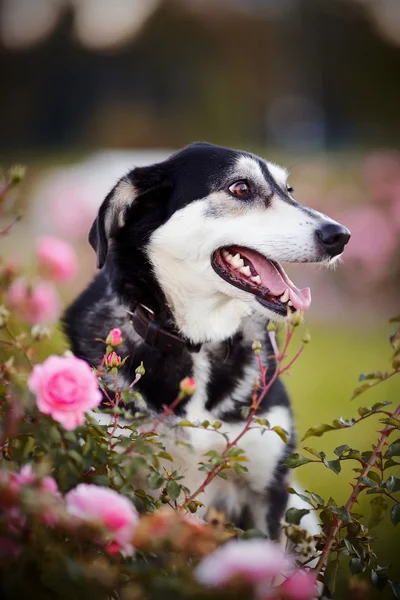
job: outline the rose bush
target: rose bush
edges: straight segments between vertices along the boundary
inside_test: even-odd
[[[196,516],[205,488],[217,477],[229,478],[245,471],[246,458],[240,448],[240,438],[251,428],[258,427],[286,441],[286,432],[257,418],[257,406],[276,376],[289,370],[293,362],[287,350],[301,320],[295,314],[288,328],[282,349],[277,356],[277,367],[269,383],[261,363],[259,382],[254,387],[252,407],[242,433],[230,440],[221,423],[180,421],[179,426],[207,429],[227,441],[223,451],[206,456],[199,466],[205,478],[198,490],[188,490],[182,483],[182,475],[164,446],[160,423],[171,415],[180,402],[196,391],[196,382],[191,378],[183,379],[176,400],[156,419],[150,420],[127,408],[132,400],[139,409],[144,404],[134,385],[145,375],[145,365],[137,365],[135,380],[121,388],[117,371],[125,360],[121,330],[114,328],[104,341],[104,358],[96,371],[69,353],[47,356],[42,344],[54,341],[55,333],[37,325],[55,319],[55,303],[38,301],[35,291],[51,284],[42,278],[25,279],[20,267],[6,263],[0,268],[0,348],[3,360],[0,366],[0,596],[6,600],[20,598],[57,599],[192,600],[310,600],[315,597],[367,599],[370,589],[390,590],[396,599],[400,597],[398,578],[389,565],[381,564],[374,550],[372,530],[377,531],[386,513],[396,527],[400,520],[400,478],[393,474],[399,465],[400,441],[394,437],[400,428],[400,407],[387,401],[359,407],[356,416],[309,428],[303,439],[341,430],[350,430],[349,442],[334,449],[332,456],[308,446],[288,457],[286,464],[291,470],[312,463],[343,477],[342,465],[351,461],[356,477],[345,505],[324,498],[312,491],[301,493],[290,487],[288,492],[299,495],[309,508],[287,510],[282,530],[287,550],[266,539],[260,531],[241,531],[226,521],[224,515],[210,509],[205,522]],[[361,374],[355,398],[400,373],[400,328],[391,336],[392,356],[390,369]],[[375,445],[360,450],[351,446],[351,429],[366,419],[376,419],[380,426]],[[42,276],[63,280],[74,272],[71,268],[45,252],[37,262]],[[312,511],[321,516],[320,534],[311,537],[302,527],[302,518]],[[371,499],[369,522],[357,506],[361,494]],[[99,422],[93,416],[104,396],[103,416]],[[270,340],[276,345],[275,328],[269,327]],[[260,342],[254,341],[253,351],[259,357]],[[338,588],[338,572],[342,579]]]

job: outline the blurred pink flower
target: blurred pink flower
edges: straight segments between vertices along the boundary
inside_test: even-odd
[[[373,201],[381,203],[389,203],[398,193],[400,181],[400,152],[396,151],[384,151],[382,152],[376,152],[371,154],[365,159],[363,167],[363,173],[369,194],[371,195]]]
[[[86,362],[73,356],[62,357],[56,356],[50,356],[44,363],[35,366],[28,380],[28,387],[36,396],[38,409],[45,414],[49,414],[67,430],[71,430],[84,423],[84,416],[87,411],[96,407],[100,404],[102,397],[95,374]]]
[[[51,196],[50,213],[52,231],[56,231],[63,236],[76,238],[85,237],[96,215],[97,209],[96,205],[91,199],[94,193],[81,181],[77,184],[72,184],[63,180],[54,184],[48,192]],[[68,210],[64,209],[68,206]]]
[[[134,505],[124,496],[111,489],[90,484],[80,484],[65,496],[67,511],[72,515],[84,521],[104,526],[111,535],[111,539],[106,547],[110,554],[114,554],[119,551],[126,556],[133,554],[134,550],[132,543],[134,531],[139,518]]]
[[[262,539],[254,539],[250,540],[236,540],[228,542],[213,553],[205,557],[195,570],[196,579],[202,584],[210,586],[222,586],[234,577],[240,577],[250,583],[271,582],[278,576],[286,572],[292,567],[292,563],[279,546],[275,543]]]
[[[381,210],[374,207],[365,207],[361,208],[351,209],[342,212],[339,219],[343,223],[349,228],[352,234],[351,239],[344,252],[344,261],[356,260],[364,265],[370,275],[377,275],[382,278],[387,275],[386,268],[398,244],[398,240],[392,223],[390,217]]]
[[[71,245],[63,241],[53,237],[44,237],[39,242],[36,250],[39,268],[43,276],[46,276],[58,282],[66,281],[74,278],[78,270],[77,257]]]
[[[123,340],[121,330],[118,328],[113,328],[109,333],[106,339],[106,343],[109,345],[116,347],[120,345],[121,344]]]
[[[57,512],[55,509],[55,503],[61,500],[61,496],[56,482],[52,477],[48,476],[41,478],[34,473],[30,464],[23,466],[19,472],[5,471],[1,471],[0,476],[0,480],[2,484],[7,486],[9,492],[15,495],[15,501],[18,502],[18,498],[25,486],[35,486],[37,490],[47,493],[52,496],[49,502],[41,507],[40,518],[48,526],[54,525],[57,520]],[[20,534],[26,523],[26,516],[21,512],[20,508],[17,504],[5,509],[7,521],[8,530],[15,534]]]
[[[315,577],[312,572],[300,569],[297,569],[294,573],[289,576],[279,589],[283,593],[285,597],[295,600],[309,600],[315,597],[317,592],[316,587],[316,582]]]
[[[27,464],[22,467],[19,473],[14,472],[10,472],[10,489],[16,493],[19,493],[22,487],[32,485],[39,481],[39,489],[59,497],[60,495],[56,481],[51,476],[46,476],[40,479],[34,473],[30,464]]]
[[[32,325],[53,322],[57,320],[59,316],[61,308],[60,300],[56,290],[53,285],[49,282],[39,280],[39,281],[31,285],[25,278],[22,277],[12,282],[8,290],[8,299],[11,307],[18,311],[22,317]]]

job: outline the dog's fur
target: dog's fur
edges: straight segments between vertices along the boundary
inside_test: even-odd
[[[298,262],[328,262],[341,252],[349,236],[347,231],[324,215],[299,204],[291,197],[286,170],[248,153],[197,142],[158,164],[134,169],[119,181],[103,202],[89,236],[90,243],[96,249],[100,270],[90,285],[65,313],[65,326],[74,354],[96,367],[101,361],[105,346],[97,339],[105,339],[111,328],[120,327],[124,341],[118,353],[129,358],[120,373],[124,386],[133,382],[136,367],[143,361],[147,374],[136,384],[152,415],[157,415],[178,396],[180,381],[189,376],[196,380],[196,392],[177,408],[177,417],[196,422],[219,420],[232,440],[244,427],[243,407],[249,406],[253,384],[260,372],[252,348],[254,337],[262,342],[262,360],[273,374],[272,349],[265,328],[267,320],[279,318],[275,312],[259,303],[253,294],[235,287],[220,277],[212,267],[210,258],[218,248],[235,245],[250,248],[275,261]],[[289,400],[281,380],[277,380],[262,402],[258,415],[289,432],[289,443],[285,444],[276,433],[251,429],[238,444],[246,452],[248,473],[225,480],[216,478],[201,497],[207,508],[212,505],[221,510],[240,527],[257,527],[276,539],[287,502],[288,471],[283,461],[295,448],[295,434]],[[170,426],[170,446],[178,435],[186,435],[197,452],[193,456],[182,449],[168,448],[175,457],[175,465],[185,477],[183,483],[193,490],[204,480],[204,472],[198,471],[198,462],[207,460],[203,455],[210,449],[222,450],[226,442],[218,434],[200,429],[174,428]],[[135,331],[130,321],[130,314],[139,303],[151,309],[159,323],[183,337],[189,344],[178,356],[149,347]],[[229,190],[231,183],[246,180],[252,193],[245,199],[234,197]],[[337,228],[340,241],[332,245],[324,243],[319,232],[326,225]],[[191,348],[190,344],[201,344],[200,350]]]

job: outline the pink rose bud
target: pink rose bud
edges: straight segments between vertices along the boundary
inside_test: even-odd
[[[19,278],[12,283],[8,290],[8,300],[12,308],[19,312],[22,317],[31,325],[48,323],[56,321],[59,316],[61,308],[60,300],[56,290],[51,283],[44,281],[39,281],[31,285],[25,278]]]
[[[123,340],[121,330],[118,328],[113,328],[109,333],[106,339],[106,343],[111,346],[115,347],[119,346],[122,342]]]
[[[53,280],[59,282],[67,281],[72,279],[76,276],[78,269],[78,264],[76,255],[70,244],[56,238],[50,237],[44,237],[38,243],[36,251],[39,269],[43,276],[48,277]]]
[[[91,484],[80,484],[65,495],[66,509],[72,515],[87,523],[92,523],[101,525],[108,530],[106,550],[112,555],[119,551],[126,556],[133,554],[134,550],[132,542],[134,532],[139,519],[137,511],[128,498],[111,489]]]
[[[121,365],[122,361],[122,360],[120,356],[116,354],[117,353],[113,351],[107,355],[106,358],[105,363],[107,367],[111,368],[115,367],[117,368]]]
[[[196,387],[196,383],[194,379],[195,378],[187,377],[181,381],[180,384],[180,389],[183,394],[189,396],[194,394]]]
[[[42,413],[51,415],[53,419],[61,424],[67,430],[72,430],[84,423],[84,416],[86,412],[97,407],[103,398],[98,386],[97,379],[93,371],[86,362],[74,356],[66,356],[62,357],[53,355],[40,365],[35,366],[28,380],[28,388],[35,394],[38,408]]]

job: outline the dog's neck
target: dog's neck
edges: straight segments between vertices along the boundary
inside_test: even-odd
[[[194,344],[209,342],[225,341],[236,333],[240,327],[243,318],[249,314],[249,307],[243,302],[237,299],[231,298],[213,289],[213,285],[208,285],[206,277],[202,272],[196,272],[195,268],[184,261],[174,261],[167,254],[157,253],[157,260],[152,260],[155,279],[162,290],[177,330],[182,335]],[[155,313],[157,317],[157,307]]]
[[[139,267],[133,275],[119,269],[120,275],[116,281],[118,292],[121,293],[128,308],[133,311],[139,302],[153,311],[155,318],[163,328],[175,331],[193,344],[224,341],[233,336],[239,329],[243,318],[249,314],[249,307],[240,300],[234,299],[214,290],[207,283],[202,273],[198,273],[184,262],[171,261],[171,256],[158,254],[156,264],[153,260],[152,273],[148,264],[143,271]],[[115,266],[110,261],[108,271],[111,278],[115,273]]]

